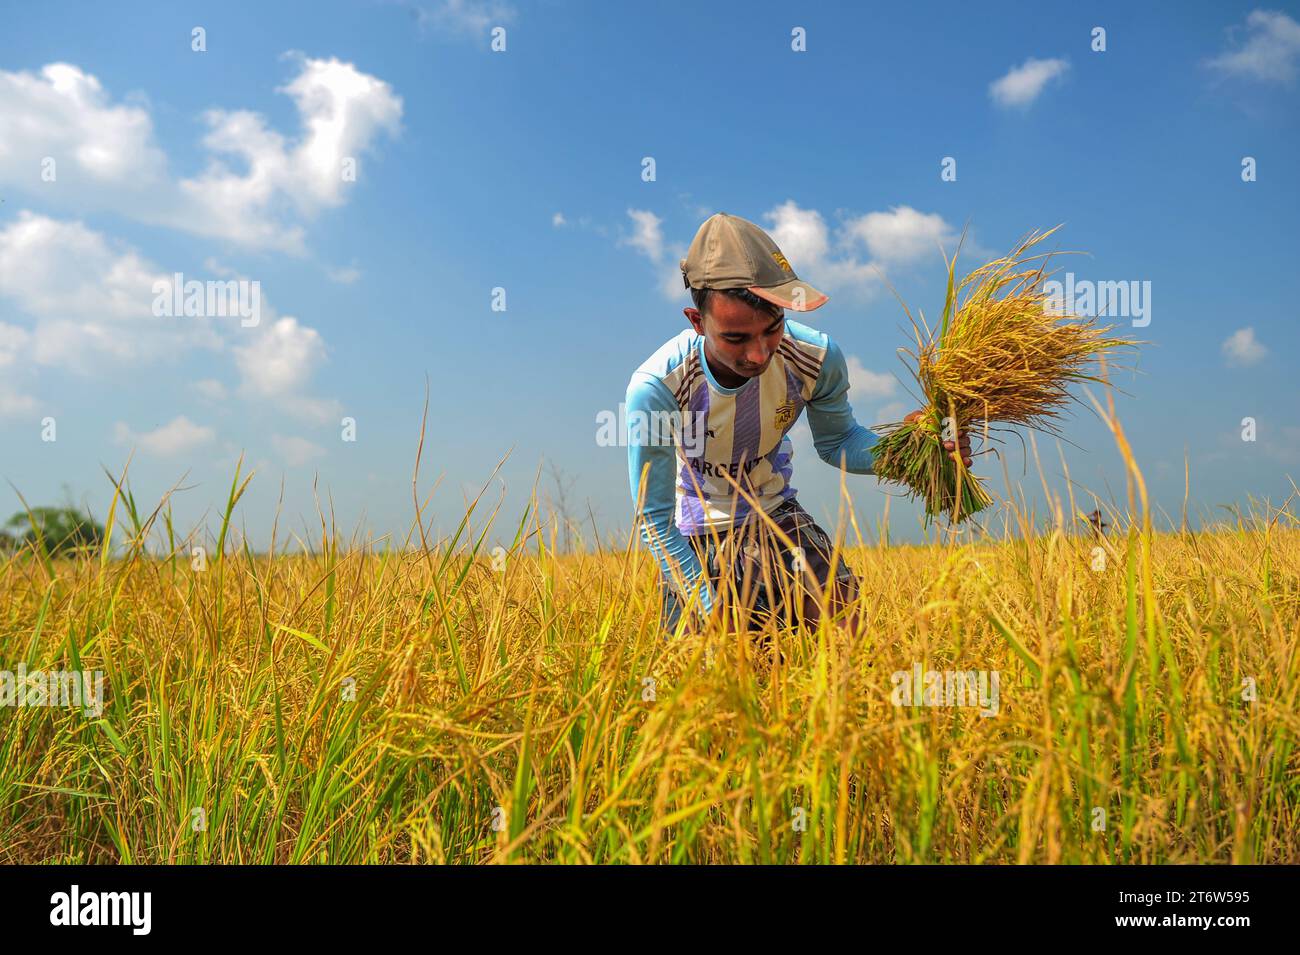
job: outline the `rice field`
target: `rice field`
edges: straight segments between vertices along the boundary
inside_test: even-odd
[[[669,641],[657,632],[656,568],[643,550],[594,542],[586,552],[557,553],[556,526],[528,513],[505,533],[512,547],[490,548],[487,530],[504,519],[473,507],[453,537],[421,543],[421,525],[402,546],[344,540],[327,521],[302,553],[253,553],[236,534],[241,475],[232,486],[223,524],[202,565],[172,527],[166,506],[146,515],[125,492],[115,499],[113,547],[65,560],[27,552],[0,559],[0,646],[8,669],[104,671],[103,713],[54,706],[0,708],[0,861],[14,863],[1300,863],[1300,533],[1293,511],[1269,506],[1199,532],[1153,531],[1135,466],[1130,506],[1108,513],[1109,536],[1096,538],[1067,514],[1037,515],[1014,501],[1004,504],[1002,526],[979,538],[890,545],[887,526],[847,529],[845,556],[862,582],[862,628],[774,631],[778,652],[719,628]],[[899,675],[930,671],[997,673],[995,713],[919,692],[898,706]]]

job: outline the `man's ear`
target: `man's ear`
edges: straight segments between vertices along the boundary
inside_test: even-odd
[[[703,317],[702,313],[697,309],[693,307],[685,307],[684,314],[697,334],[704,335]]]

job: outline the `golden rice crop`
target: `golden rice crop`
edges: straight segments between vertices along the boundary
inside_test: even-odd
[[[955,524],[992,503],[981,479],[965,468],[958,452],[944,452],[941,441],[954,439],[963,430],[988,434],[1014,425],[1056,434],[1054,420],[1071,399],[1070,386],[1082,381],[1099,381],[1090,371],[1104,352],[1133,342],[1103,336],[1113,328],[1052,308],[1043,289],[1047,256],[1028,254],[1032,248],[1055,232],[1058,227],[1023,238],[1007,256],[993,260],[954,284],[956,254],[948,264],[948,283],[941,323],[935,331],[910,316],[917,341],[912,372],[926,401],[922,416],[913,421],[885,425],[875,449],[874,473],[883,480],[899,483],[924,500],[927,517],[947,513]]]
[[[102,670],[107,686],[101,715],[54,707],[0,707],[0,862],[155,863],[1300,863],[1300,523],[1286,502],[1200,532],[1154,532],[1137,468],[1128,509],[1104,505],[1114,537],[1072,533],[1062,501],[1045,533],[1036,514],[1007,507],[1005,533],[955,545],[946,534],[919,545],[887,546],[887,529],[840,552],[862,582],[861,626],[775,629],[776,655],[716,626],[672,640],[657,632],[656,564],[643,550],[591,540],[583,551],[557,554],[555,524],[512,520],[501,559],[489,556],[488,520],[472,510],[451,537],[417,546],[352,543],[323,516],[320,536],[297,553],[251,551],[237,530],[238,478],[223,515],[220,547],[201,534],[158,534],[125,489],[112,551],[48,560],[30,551],[0,558],[0,657],[7,668]],[[1000,673],[996,711],[892,698],[897,676],[917,671]],[[190,559],[199,543],[211,554],[205,566]]]

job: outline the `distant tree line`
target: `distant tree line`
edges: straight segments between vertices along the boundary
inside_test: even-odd
[[[0,529],[0,553],[13,553],[31,546],[39,548],[42,542],[45,552],[52,556],[68,555],[82,549],[97,549],[104,539],[104,527],[89,514],[69,505],[64,506],[32,508],[30,515],[26,510],[15,513]]]

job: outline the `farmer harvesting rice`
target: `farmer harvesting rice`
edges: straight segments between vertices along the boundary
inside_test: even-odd
[[[857,595],[858,582],[834,549],[826,533],[798,503],[792,480],[792,446],[788,433],[806,407],[817,453],[827,463],[853,473],[872,474],[874,434],[855,420],[847,397],[849,382],[843,352],[826,334],[786,318],[786,310],[809,312],[825,304],[828,296],[800,280],[773,240],[761,228],[742,218],[718,212],[701,226],[680,266],[695,306],[683,309],[691,326],[666,343],[633,373],[626,396],[630,481],[643,537],[660,564],[663,625],[675,630],[690,594],[698,587],[700,610],[729,617],[727,602],[734,601],[742,617],[766,618],[777,611],[815,626],[821,614],[815,591],[824,592],[827,610],[834,614]],[[796,608],[783,598],[797,581],[807,592]],[[965,466],[971,465],[969,437],[957,434]],[[951,453],[959,446],[949,439],[943,446]]]

